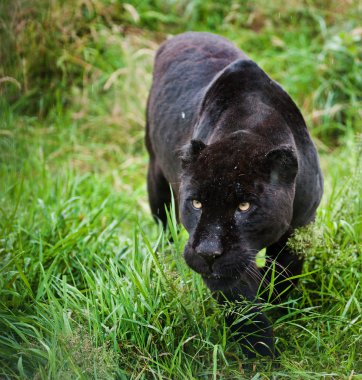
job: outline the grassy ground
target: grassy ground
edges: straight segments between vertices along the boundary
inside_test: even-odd
[[[130,1],[126,4],[106,0],[72,1],[14,0],[0,4],[0,378],[69,379],[149,378],[178,379],[290,379],[362,379],[362,254],[361,250],[362,218],[361,134],[362,54],[361,5],[356,1],[327,1],[257,2]],[[159,43],[169,35],[190,29],[214,31],[231,39],[286,88],[302,109],[320,153],[326,189],[313,232],[301,233],[293,242],[307,257],[303,279],[284,305],[285,314],[277,314],[269,304],[263,305],[273,316],[279,358],[274,362],[259,359],[252,363],[248,362],[224,325],[221,309],[214,302],[199,277],[188,269],[182,259],[182,248],[187,236],[182,227],[177,227],[171,213],[169,230],[164,233],[150,218],[145,185],[147,158],[143,144],[145,104],[151,79],[153,57]],[[248,305],[240,304],[240,316],[247,315]]]

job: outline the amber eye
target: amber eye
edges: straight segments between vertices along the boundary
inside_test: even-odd
[[[192,200],[192,204],[194,208],[198,210],[202,208],[202,203],[200,201],[196,200]]]
[[[238,207],[240,211],[244,212],[248,211],[250,207],[250,203],[248,202],[241,202],[238,206]]]

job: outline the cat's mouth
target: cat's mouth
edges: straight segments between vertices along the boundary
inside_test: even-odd
[[[221,279],[223,276],[220,274],[215,273],[211,273],[209,274],[203,275],[203,278],[210,279]]]
[[[240,275],[229,275],[217,273],[210,273],[206,274],[202,274],[202,277],[205,279],[217,280],[224,279],[228,279],[232,280],[232,279],[236,280],[240,278]]]
[[[245,275],[245,271],[249,263],[248,257],[247,253],[243,255],[231,252],[215,257],[206,258],[199,254],[198,254],[187,244],[184,251],[184,257],[187,264],[190,268],[202,276],[203,280],[207,283],[215,283],[219,282],[232,283],[239,280]]]

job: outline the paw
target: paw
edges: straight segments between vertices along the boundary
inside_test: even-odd
[[[256,308],[254,308],[251,317],[242,322],[237,321],[237,315],[234,313],[230,313],[226,318],[226,322],[233,334],[232,337],[239,342],[248,358],[254,358],[257,356],[264,356],[274,357],[276,356],[275,352],[273,332],[272,327],[267,317]]]

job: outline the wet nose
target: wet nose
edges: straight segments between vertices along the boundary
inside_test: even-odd
[[[221,256],[222,252],[221,246],[219,242],[217,241],[207,240],[205,240],[201,242],[195,247],[195,252],[199,255],[203,257],[208,264],[211,270],[211,267],[217,257]]]
[[[221,255],[221,249],[209,245],[209,244],[207,246],[203,245],[201,245],[197,246],[195,250],[197,254],[198,254],[203,257],[209,269],[211,273],[214,270],[212,268],[214,264],[216,258]]]

